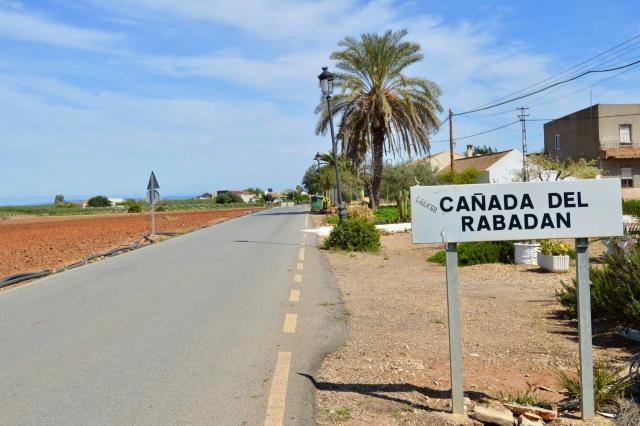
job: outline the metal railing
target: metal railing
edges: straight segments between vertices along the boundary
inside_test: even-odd
[[[617,138],[600,138],[600,149],[603,150],[613,149],[636,148],[640,148],[640,142],[635,141],[629,142],[624,142]]]

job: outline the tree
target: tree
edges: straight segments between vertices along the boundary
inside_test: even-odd
[[[342,151],[348,154],[358,164],[355,157],[363,158],[362,152],[372,151],[371,200],[378,206],[383,172],[383,157],[385,153],[397,154],[402,151],[424,155],[429,149],[429,133],[440,125],[436,113],[443,110],[438,100],[441,90],[435,83],[426,79],[406,76],[402,73],[407,67],[423,59],[419,44],[403,41],[407,31],[403,30],[397,32],[387,31],[383,35],[363,34],[359,40],[348,36],[337,45],[342,49],[332,53],[331,59],[338,61],[336,65],[340,71],[336,74],[335,85],[342,91],[333,97],[332,113],[338,118],[338,136],[342,144]],[[316,113],[320,115],[316,130],[317,134],[325,134],[329,125],[329,115],[324,100],[316,107]]]
[[[530,179],[536,179],[542,181],[554,181],[563,180],[570,177],[578,179],[592,179],[602,174],[602,170],[596,166],[596,160],[587,160],[583,158],[577,160],[567,159],[563,161],[544,154],[531,154],[528,157]],[[518,172],[520,176],[522,172]]]
[[[401,191],[408,191],[412,185],[433,185],[437,184],[437,178],[429,163],[417,162],[415,163],[406,163],[394,165],[388,165],[384,168],[383,179],[381,185],[381,194],[387,199],[398,200]]]
[[[487,145],[483,145],[481,146],[477,146],[473,147],[473,155],[475,156],[482,155],[493,154],[498,152],[497,149]]]
[[[438,179],[439,183],[444,184],[472,184],[477,183],[477,179],[482,175],[482,172],[473,168],[469,168],[461,172],[449,171],[443,172],[438,175]]]
[[[54,200],[54,204],[63,204],[64,202],[64,195],[62,194],[56,194]]]
[[[99,195],[91,198],[87,201],[87,205],[91,207],[110,207],[111,205],[111,201],[105,196]]]
[[[265,193],[264,192],[261,188],[257,187],[254,188],[250,187],[245,189],[245,192],[256,195],[258,197],[263,197],[261,196]]]
[[[223,192],[216,196],[216,204],[220,204],[244,203],[242,199],[239,195],[232,192]]]

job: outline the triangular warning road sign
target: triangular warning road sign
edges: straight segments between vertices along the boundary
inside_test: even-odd
[[[148,184],[147,190],[157,189],[160,188],[154,173],[152,170],[151,175]]]

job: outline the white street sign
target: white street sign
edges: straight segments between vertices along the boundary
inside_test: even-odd
[[[414,243],[426,243],[507,240],[528,240],[548,238],[577,238],[618,236],[623,235],[621,187],[620,180],[615,178],[544,182],[431,186],[416,186],[411,188],[412,236]]]
[[[160,195],[158,191],[156,190],[152,190],[154,191],[149,190],[146,195],[145,198],[148,203],[152,205],[156,204],[160,199]]]

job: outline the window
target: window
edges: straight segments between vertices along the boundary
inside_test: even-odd
[[[557,134],[555,136],[554,142],[555,140],[555,150],[558,151],[560,150],[560,136],[561,135]]]
[[[633,187],[633,172],[632,168],[628,167],[621,167],[620,172],[621,182],[621,186],[624,187]]]
[[[632,143],[631,136],[631,125],[627,124],[624,124],[619,126],[619,130],[620,144],[630,144]]]

